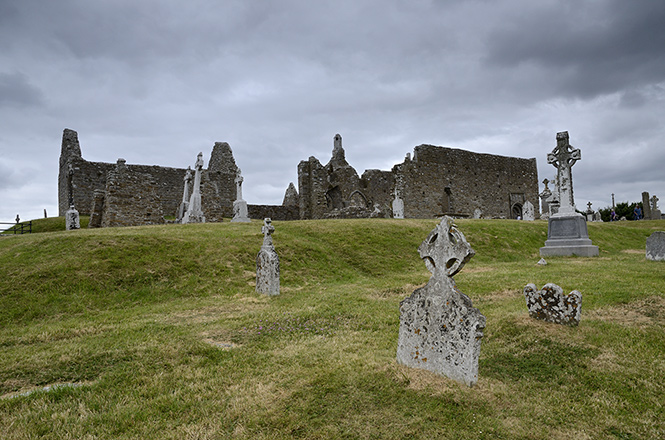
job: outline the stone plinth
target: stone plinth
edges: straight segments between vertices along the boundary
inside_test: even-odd
[[[654,261],[665,261],[665,231],[656,231],[649,236],[646,241],[646,259]]]
[[[573,256],[592,257],[600,255],[598,246],[593,245],[588,236],[586,220],[580,215],[575,213],[568,215],[555,214],[548,219],[548,238],[545,243],[545,246],[540,248],[540,254],[542,257],[555,256]]]
[[[80,229],[80,223],[79,212],[72,205],[66,212],[65,214],[66,230]]]
[[[575,290],[567,295],[563,295],[563,290],[558,285],[551,283],[546,284],[540,291],[534,284],[530,283],[523,290],[530,316],[533,318],[564,325],[575,326],[579,324],[581,316],[581,310],[582,296],[580,292]]]
[[[486,319],[472,304],[471,300],[457,289],[452,278],[475,253],[466,241],[464,236],[454,225],[452,219],[444,217],[439,225],[429,235],[418,249],[421,257],[432,274],[427,286],[415,290],[413,294],[400,303],[400,323],[397,353],[397,361],[406,366],[428,370],[447,377],[470,386],[474,385],[478,379],[478,360]]]

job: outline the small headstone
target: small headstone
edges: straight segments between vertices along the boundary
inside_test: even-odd
[[[393,218],[398,219],[404,219],[404,202],[397,194],[392,202]]]
[[[595,211],[597,212],[594,212],[593,219],[594,222],[603,222],[602,217],[599,211]]]
[[[400,323],[397,356],[397,361],[406,366],[428,370],[473,387],[478,379],[478,362],[481,340],[487,319],[473,306],[471,301],[467,296],[457,289],[452,276],[458,273],[464,265],[475,253],[461,232],[456,227],[450,217],[444,216],[440,223],[419,246],[418,251],[432,275],[426,286],[415,290],[413,294],[400,303]]]
[[[66,230],[71,230],[80,229],[80,220],[79,213],[72,204],[65,214]]]
[[[44,218],[47,218],[47,211],[44,207]]]
[[[546,284],[540,291],[533,283],[529,283],[524,289],[523,293],[525,297],[529,315],[533,318],[564,325],[572,326],[576,326],[580,323],[581,312],[582,296],[580,292],[576,290],[564,296],[562,288],[555,284],[551,283]]]
[[[665,261],[665,231],[655,231],[647,238],[646,243],[646,259],[654,261]]]
[[[528,221],[534,221],[535,219],[535,210],[534,206],[531,202],[527,200],[524,204],[523,207],[523,217],[522,215],[523,220]]]
[[[482,211],[480,208],[476,208],[474,211],[473,215],[473,219],[481,219],[482,217]]]
[[[270,296],[279,295],[280,283],[279,258],[274,248],[272,237],[275,229],[272,225],[270,218],[265,218],[262,230],[264,237],[263,244],[256,258],[256,291]]]
[[[547,265],[546,259],[542,258],[536,263],[539,265]]]

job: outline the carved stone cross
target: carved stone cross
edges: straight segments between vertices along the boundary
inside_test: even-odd
[[[265,218],[264,221],[264,226],[262,226],[262,232],[264,235],[263,247],[272,247],[273,245],[273,241],[271,236],[275,229],[274,226],[272,226],[270,218]]]
[[[559,214],[570,214],[575,213],[575,207],[573,193],[572,176],[571,167],[579,160],[581,160],[581,151],[572,147],[569,143],[569,136],[567,131],[557,133],[557,145],[553,151],[547,155],[548,162],[557,168],[557,181],[559,192],[560,203]]]
[[[235,180],[236,185],[237,189],[236,200],[242,200],[242,184],[244,180],[244,179],[241,174],[241,170],[242,169],[238,168],[237,169]]]

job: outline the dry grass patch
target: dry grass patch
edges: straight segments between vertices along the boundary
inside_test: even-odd
[[[582,314],[582,320],[585,316],[589,319],[594,319],[626,326],[639,328],[643,328],[654,325],[665,326],[665,297],[653,296],[629,303],[595,309]]]
[[[642,250],[638,249],[626,249],[621,251],[621,252],[627,254],[645,254],[646,251],[643,248]]]

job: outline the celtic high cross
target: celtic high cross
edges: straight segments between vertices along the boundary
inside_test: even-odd
[[[547,155],[548,162],[557,168],[557,181],[559,193],[560,203],[558,214],[575,214],[575,208],[573,191],[571,167],[579,160],[581,160],[581,151],[572,147],[569,143],[569,136],[567,131],[557,133],[557,145],[553,151]]]

